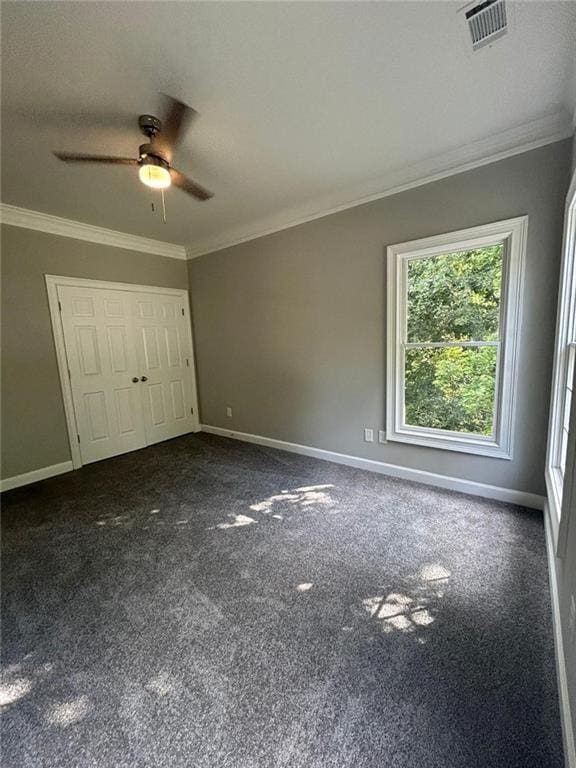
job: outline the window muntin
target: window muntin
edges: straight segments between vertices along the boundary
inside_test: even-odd
[[[520,218],[394,246],[388,247],[388,362],[387,439],[511,459],[521,290],[527,223],[527,217]]]

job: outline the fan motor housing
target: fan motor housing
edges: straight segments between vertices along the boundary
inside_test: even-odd
[[[151,138],[161,131],[162,125],[161,121],[153,115],[140,115],[138,121],[139,127],[142,133],[149,138]]]
[[[156,147],[152,144],[142,144],[139,148],[139,158],[140,164],[152,165],[156,165],[164,167],[168,169],[170,164],[159,153]]]

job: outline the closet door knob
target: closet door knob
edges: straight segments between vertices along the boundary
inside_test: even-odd
[[[141,382],[146,382],[148,380],[146,376],[142,376],[140,379]]]
[[[132,380],[133,383],[138,383],[139,380],[138,377],[133,377]]]

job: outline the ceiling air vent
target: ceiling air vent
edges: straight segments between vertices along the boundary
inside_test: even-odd
[[[477,50],[482,47],[491,43],[506,33],[507,29],[507,18],[505,0],[487,0],[471,7],[465,12],[465,15],[472,40],[473,50]]]

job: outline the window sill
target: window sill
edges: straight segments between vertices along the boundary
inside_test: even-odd
[[[463,437],[438,435],[406,430],[401,431],[387,431],[387,442],[399,442],[426,447],[430,447],[445,450],[507,460],[514,458],[510,449],[493,441]]]

